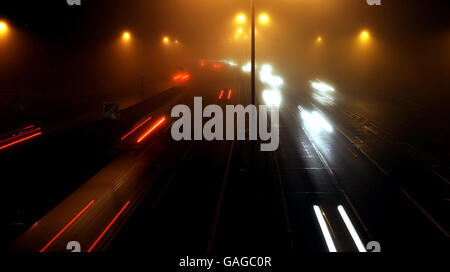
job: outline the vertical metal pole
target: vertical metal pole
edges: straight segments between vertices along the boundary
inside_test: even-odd
[[[252,26],[251,35],[251,104],[256,105],[255,98],[255,74],[256,76],[255,63],[255,0],[251,0],[252,17],[251,22]]]
[[[251,103],[252,105],[256,105],[255,96],[255,88],[256,90],[255,81],[256,70],[255,67],[256,67],[255,62],[255,0],[251,0],[251,10],[252,8],[251,21],[252,26],[251,33]],[[251,141],[250,149],[251,147],[250,156],[250,171],[253,172],[255,168],[255,141]]]

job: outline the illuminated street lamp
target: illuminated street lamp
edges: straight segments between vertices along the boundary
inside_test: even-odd
[[[126,42],[127,42],[131,39],[131,35],[128,31],[124,31],[126,32],[123,32],[122,36],[122,40]]]
[[[163,44],[164,44],[168,45],[170,42],[170,41],[169,37],[165,36],[164,36],[162,40]]]
[[[369,40],[370,36],[369,32],[367,31],[363,31],[359,34],[361,35],[359,36],[361,41],[366,42]]]
[[[323,40],[321,36],[319,36],[318,38],[317,36],[316,42],[318,43],[322,43],[322,39]]]
[[[263,25],[265,25],[269,23],[269,16],[265,13],[261,13],[259,16],[259,22]]]
[[[244,24],[246,21],[246,16],[242,13],[241,13],[237,15],[236,18],[236,22],[239,24]]]
[[[5,35],[8,31],[8,26],[6,22],[2,21],[0,21],[0,35]]]

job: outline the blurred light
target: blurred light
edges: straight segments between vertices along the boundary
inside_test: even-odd
[[[145,120],[137,125],[130,131],[128,133],[121,137],[121,141],[128,137],[128,136],[134,132],[146,123],[153,117],[151,116],[149,117]]]
[[[236,20],[237,23],[241,24],[245,23],[246,19],[246,16],[243,14],[241,13],[237,15]]]
[[[205,62],[204,61],[200,61],[200,66],[203,67],[205,66]]]
[[[6,34],[8,30],[8,26],[6,22],[2,21],[0,21],[0,35],[2,35]]]
[[[141,136],[137,141],[137,143],[139,143],[143,140],[154,130],[164,122],[166,121],[165,116],[164,116],[158,120],[154,125],[143,134]]]
[[[267,106],[278,107],[280,106],[281,102],[281,96],[279,91],[277,90],[264,90],[263,93],[263,98]]]
[[[237,31],[238,34],[242,34],[243,33],[243,29],[241,28],[240,27]]]
[[[122,36],[122,40],[127,41],[129,41],[131,37],[131,35],[128,31],[124,31],[126,32],[123,32]]]
[[[162,42],[165,44],[169,44],[170,42],[170,41],[169,37],[165,36],[165,38],[164,36]]]
[[[322,37],[319,36],[316,40],[319,44],[320,43],[322,42]]]
[[[242,69],[244,72],[251,72],[251,67],[252,69],[251,64],[251,62],[249,62],[243,66]]]
[[[366,250],[354,227],[345,210],[342,205],[338,205],[338,210],[346,226],[350,233],[352,238],[356,245],[360,253],[361,252],[366,252]]]
[[[334,105],[334,102],[335,100],[333,96],[327,95],[323,93],[313,93],[312,96],[312,98],[318,102],[323,105],[329,106],[330,105]]]
[[[219,100],[221,100],[223,96],[224,92],[224,90],[222,89],[219,95]]]
[[[362,31],[360,35],[360,40],[363,41],[368,41],[370,37],[370,35],[368,31]]]
[[[172,77],[173,81],[178,82],[185,82],[189,80],[190,78],[190,74],[186,73],[182,73],[184,72],[180,73],[177,73]]]
[[[178,42],[180,41],[176,40],[173,42],[178,45],[180,43]]]
[[[329,231],[323,215],[321,210],[318,205],[314,205],[313,208],[320,227],[325,240],[326,244],[328,248],[329,252],[337,252],[336,248],[333,242],[331,235]]]
[[[312,83],[311,81],[311,86],[316,90],[320,91],[321,92],[332,92],[336,90],[331,86],[322,82],[313,81]]]
[[[221,68],[221,64],[219,63],[215,63],[212,65],[213,69],[218,70]]]
[[[230,88],[228,92],[227,99],[230,100],[231,98],[232,91]]]
[[[268,24],[269,22],[269,16],[265,13],[263,13],[259,15],[259,22],[262,24]]]
[[[0,146],[0,150],[4,149],[17,144],[32,138],[36,137],[43,134],[40,131],[33,134],[27,136],[14,141],[4,145]]]
[[[223,62],[231,66],[236,66],[238,65],[234,62],[229,60],[224,60]]]
[[[315,133],[319,133],[323,131],[330,132],[334,131],[332,127],[328,122],[319,112],[315,111],[311,113],[303,109],[299,106],[299,108],[301,111],[301,116],[305,124],[305,128],[306,128],[310,131]]]
[[[279,88],[284,82],[282,78],[278,76],[274,76],[272,73],[272,69],[271,65],[267,64],[266,64],[261,67],[260,78],[260,80],[264,83],[268,84],[272,89],[274,89],[278,90]]]

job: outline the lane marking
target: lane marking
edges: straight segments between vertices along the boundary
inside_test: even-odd
[[[135,131],[149,121],[152,117],[152,116],[148,117],[147,119],[140,123],[133,129],[121,138],[121,140],[124,140],[126,138]]]
[[[356,158],[358,158],[357,154],[356,154],[349,148],[346,149]]]
[[[336,129],[351,143],[370,161],[384,174],[388,176],[389,176],[389,173],[380,166],[382,165],[379,164],[360,147],[359,144],[357,144],[346,134],[342,131],[339,127],[335,126]],[[317,110],[322,113],[322,112],[318,107],[313,104],[311,105]],[[360,140],[363,144],[364,142],[357,136],[354,137]]]
[[[313,208],[320,227],[327,246],[330,253],[331,252],[337,252],[337,251],[330,233],[324,218],[323,213],[319,206],[315,205],[314,204]]]
[[[422,162],[422,166],[423,164],[427,170],[428,169],[431,173],[435,175],[448,184],[450,184],[450,182],[444,177],[437,172],[437,171],[430,167],[425,165]]]
[[[116,215],[113,219],[107,226],[94,242],[90,247],[87,252],[91,252],[94,248],[107,232],[110,228],[115,222],[118,218],[123,212],[130,203],[130,201],[127,201],[126,203]]]
[[[84,213],[94,202],[94,200],[93,200],[87,204],[73,219],[69,221],[69,223],[54,236],[40,251],[40,252],[44,252],[62,233],[68,228]]]
[[[356,217],[363,228],[369,237],[371,237],[371,235],[368,229],[364,223],[358,212],[347,194],[344,190],[345,189],[341,189],[342,194],[343,192],[344,197],[351,208]]]
[[[326,167],[328,168],[331,175],[331,179],[333,180],[333,183],[337,188],[339,190],[343,193],[344,197],[352,209],[358,220],[369,237],[371,236],[371,235],[355,207],[346,193],[338,181],[332,170],[328,165],[318,149],[317,149],[305,128],[302,125],[302,128],[317,154],[320,155],[319,157]],[[325,116],[327,116],[321,112],[314,104],[313,107],[314,107]],[[336,129],[342,133],[339,128],[335,126]],[[349,141],[355,145],[356,148],[356,146],[349,138]],[[346,136],[345,134],[342,135]]]
[[[338,127],[334,127],[351,143],[373,164],[381,171],[384,175],[389,176],[389,173],[380,166],[382,165],[379,164],[369,155],[357,144],[346,134],[340,129]]]
[[[449,235],[445,229],[426,211],[421,205],[410,196],[404,188],[400,188],[400,189],[407,198],[424,214],[446,237],[449,237]]]
[[[216,231],[219,218],[221,210],[226,185],[226,181],[227,181],[230,168],[231,164],[232,155],[234,147],[235,141],[233,140],[231,144],[230,150],[228,156],[227,162],[224,179],[223,180],[219,197],[218,205],[216,210],[216,214],[213,223],[212,229],[210,234],[210,238],[208,243],[207,252],[211,252]]]
[[[350,233],[353,240],[359,252],[366,252],[366,250],[363,244],[354,227],[351,221],[342,205],[339,205],[337,208],[347,228]]]
[[[163,117],[158,120],[152,127],[143,134],[141,136],[137,141],[137,143],[139,143],[144,139],[155,129],[162,123],[166,120],[164,115]]]

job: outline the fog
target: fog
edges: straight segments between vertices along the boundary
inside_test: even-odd
[[[101,101],[133,96],[143,98],[170,86],[170,75],[178,69],[193,67],[202,59],[230,59],[243,66],[250,58],[249,21],[250,1],[237,0],[217,1],[206,0],[122,1],[82,1],[81,7],[72,7],[61,1],[3,1],[0,5],[0,17],[10,24],[9,36],[0,41],[0,88],[2,95],[2,109],[22,111],[43,99],[54,99],[54,103],[65,106],[78,101]],[[331,82],[342,92],[352,93],[373,92],[403,96],[415,101],[447,103],[449,98],[450,29],[448,19],[449,1],[411,1],[405,0],[383,1],[380,7],[370,6],[363,0],[256,0],[256,15],[266,11],[270,19],[268,25],[257,25],[256,53],[257,63],[270,63],[285,80],[289,90],[301,90],[310,79],[318,78]],[[240,12],[247,15],[247,23],[242,26],[244,33],[241,39],[235,38],[236,28],[235,17]],[[370,40],[364,44],[358,39],[362,29],[370,32]],[[165,46],[161,43],[163,36],[169,36],[172,43],[176,39],[180,45]],[[125,44],[121,38],[123,31],[131,32],[131,40]],[[322,40],[319,45],[316,39],[320,36]]]

